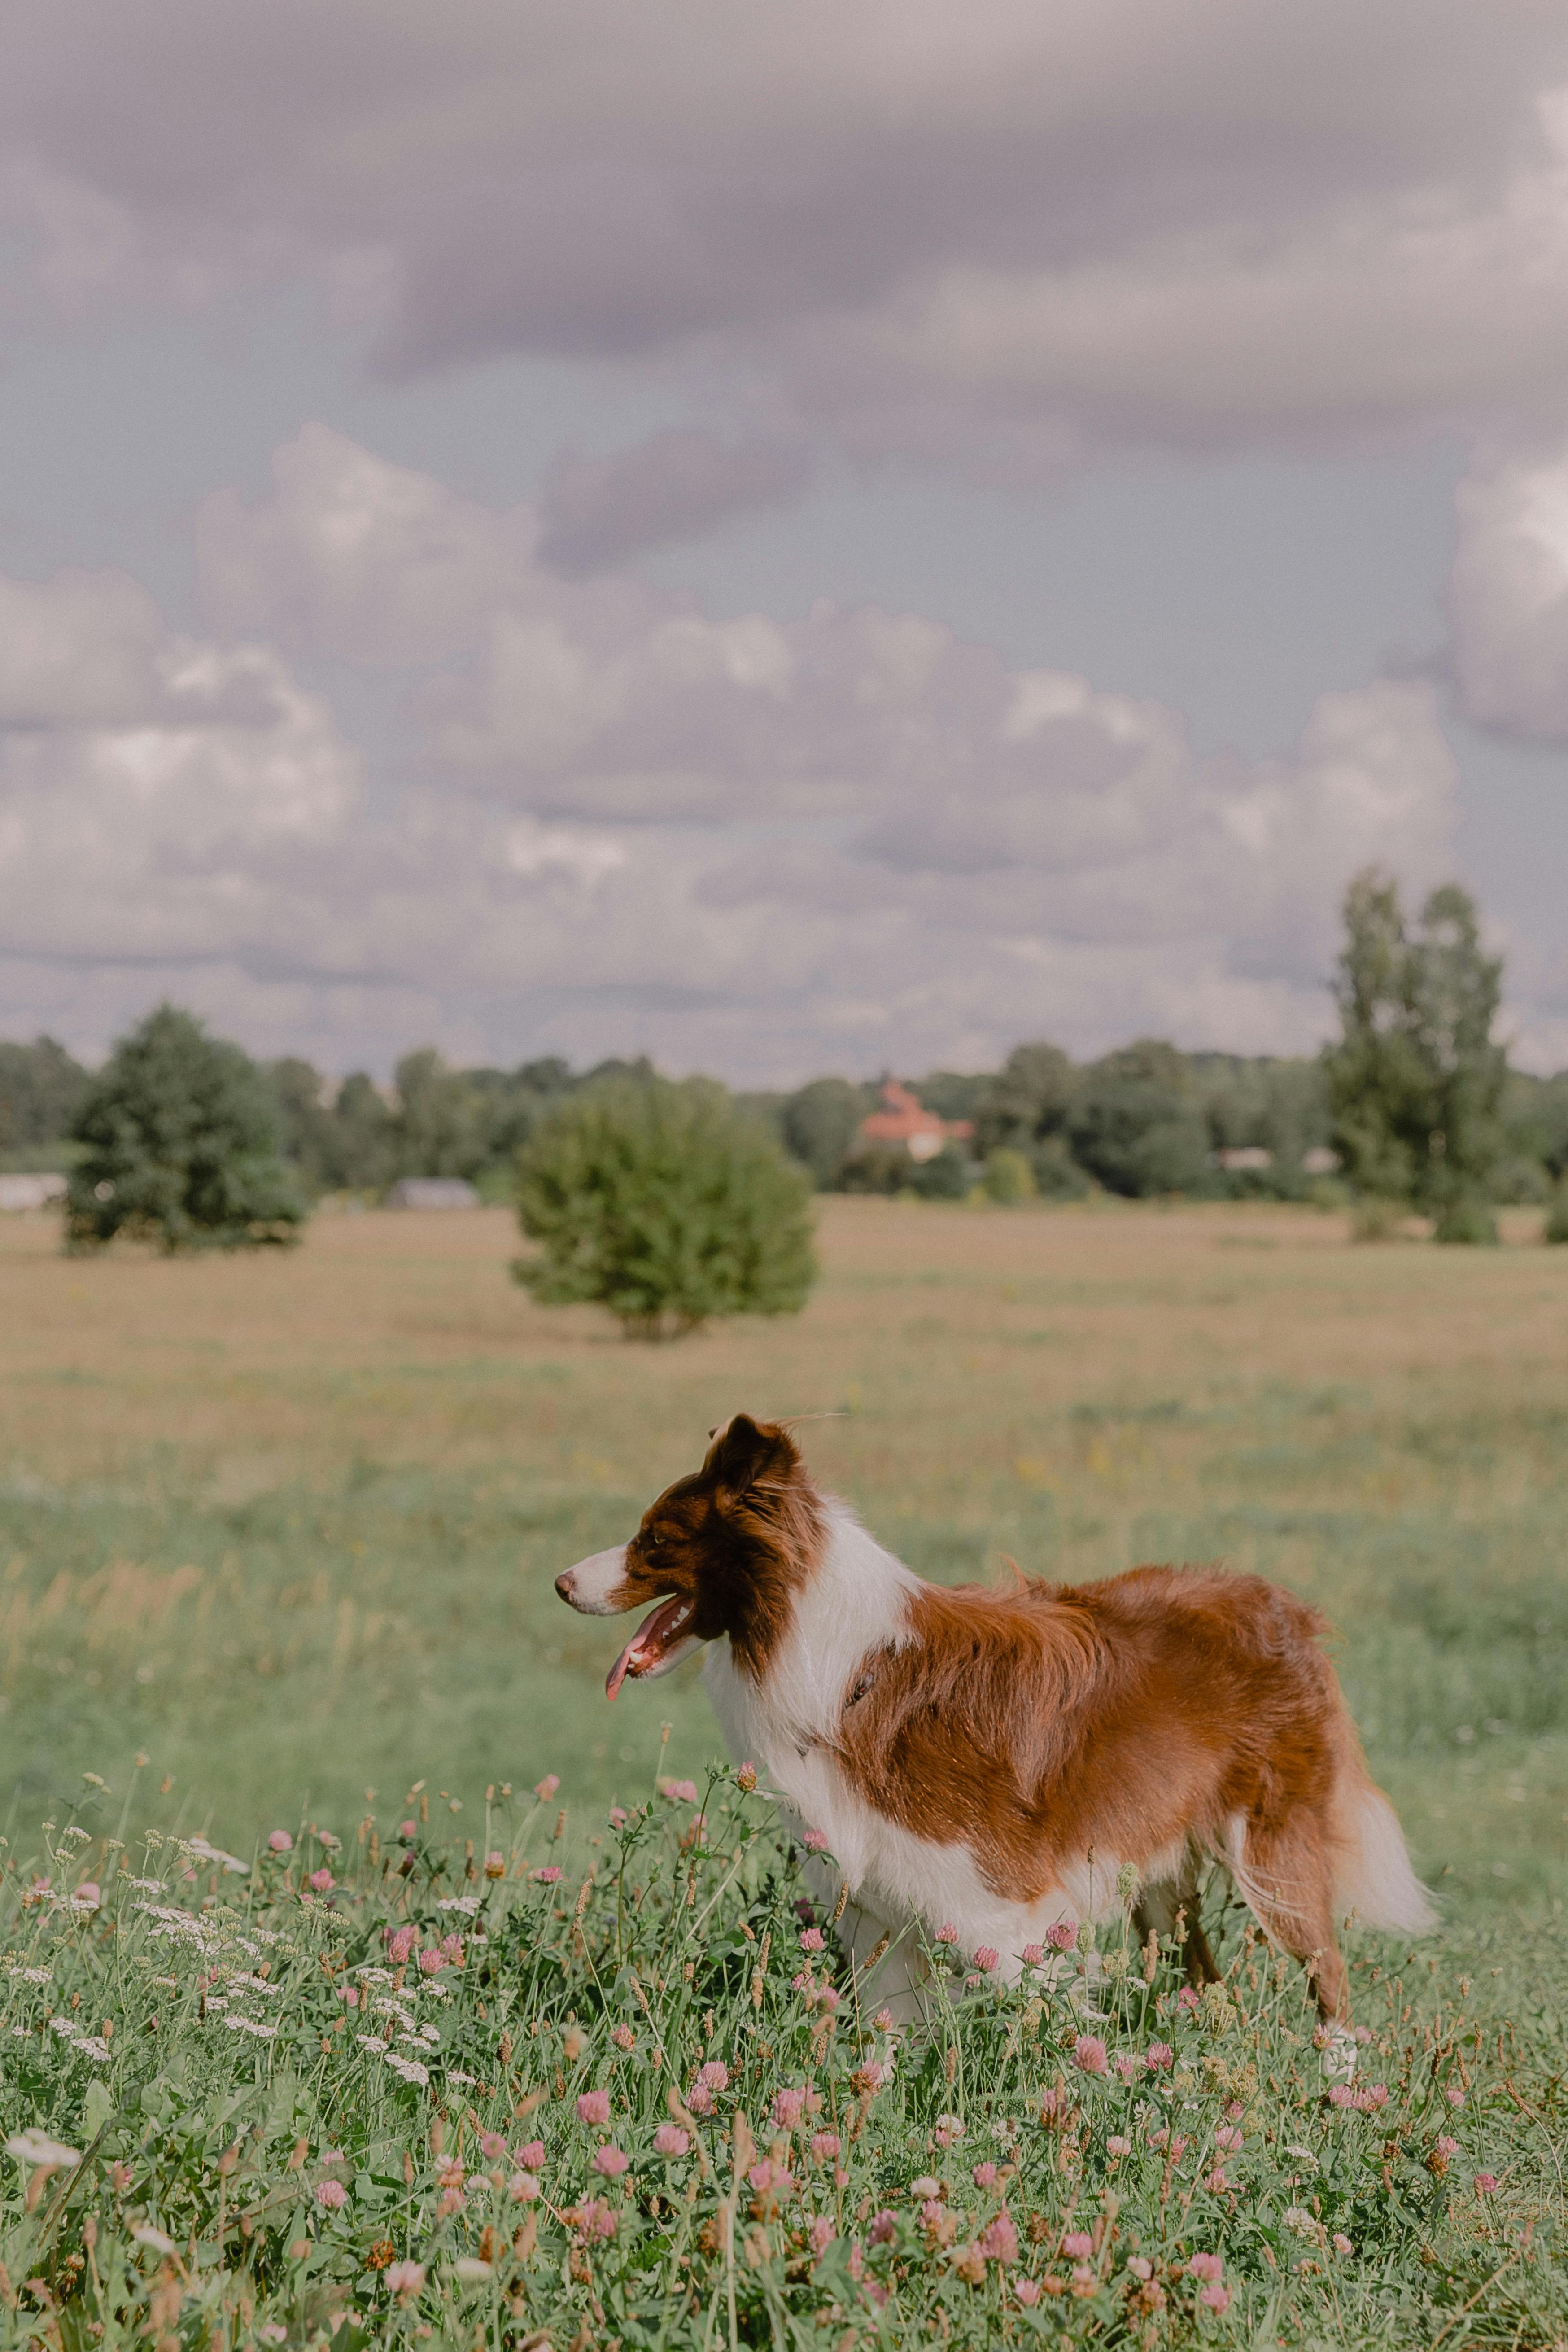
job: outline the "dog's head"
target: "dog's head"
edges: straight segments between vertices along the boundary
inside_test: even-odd
[[[614,1700],[625,1677],[647,1678],[668,1672],[700,1644],[728,1637],[742,1665],[756,1678],[788,1625],[793,1592],[816,1565],[822,1534],[822,1507],[786,1429],[741,1414],[710,1433],[710,1448],[700,1470],[679,1479],[656,1499],[629,1542],[584,1559],[554,1580],[559,1595],[582,1613],[612,1615],[657,1603],[611,1669],[605,1689]]]

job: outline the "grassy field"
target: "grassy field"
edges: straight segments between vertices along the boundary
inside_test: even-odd
[[[626,1346],[592,1314],[536,1309],[506,1276],[514,1233],[503,1213],[320,1217],[300,1252],[247,1261],[63,1260],[46,1220],[0,1224],[0,1751],[10,1790],[0,1898],[0,2347],[360,2345],[850,2352],[854,2345],[1568,2346],[1568,2270],[1561,2254],[1568,1792],[1568,1594],[1561,1558],[1568,1425],[1568,1253],[1532,1246],[1526,1215],[1499,1252],[1351,1247],[1336,1218],[1269,1207],[992,1212],[837,1199],[823,1204],[823,1284],[798,1322],[720,1331],[665,1350]],[[1099,1576],[1142,1559],[1223,1559],[1285,1580],[1325,1608],[1375,1772],[1396,1799],[1445,1923],[1424,1949],[1361,1939],[1353,1953],[1363,2095],[1328,2092],[1299,1977],[1223,1927],[1230,1999],[1191,2012],[1112,1927],[1100,1963],[1071,1953],[1012,1993],[962,1965],[935,2032],[897,2049],[833,1954],[801,1951],[800,1886],[761,1801],[721,1782],[697,1815],[657,1786],[702,1777],[718,1742],[693,1671],[607,1706],[601,1681],[620,1636],[555,1601],[555,1570],[627,1529],[650,1493],[699,1458],[709,1424],[737,1409],[822,1416],[803,1432],[814,1465],[910,1561],[932,1577]],[[725,2073],[706,2114],[685,2105],[704,2063]],[[201,1833],[252,1863],[242,1877],[189,1842]]]
[[[1568,1440],[1568,1251],[1348,1247],[1339,1219],[1272,1208],[992,1213],[834,1198],[823,1203],[824,1281],[798,1321],[722,1329],[667,1349],[627,1346],[593,1312],[537,1309],[506,1276],[515,1232],[503,1213],[320,1217],[299,1252],[252,1259],[65,1261],[44,1218],[0,1223],[0,1753],[19,1820],[94,1769],[120,1786],[138,1748],[174,1789],[158,1808],[232,1844],[277,1822],[342,1827],[375,1788],[390,1804],[416,1779],[471,1808],[487,1782],[562,1771],[595,1797],[647,1791],[669,1717],[668,1770],[696,1772],[716,1744],[695,1670],[607,1706],[600,1685],[618,1636],[563,1609],[550,1587],[558,1568],[626,1532],[653,1492],[700,1457],[708,1426],[735,1410],[825,1416],[803,1433],[814,1465],[913,1566],[943,1580],[992,1576],[1005,1555],[1051,1577],[1096,1577],[1141,1559],[1223,1559],[1290,1582],[1327,1610],[1374,1768],[1400,1802],[1420,1866],[1458,1912],[1561,1896],[1568,1872],[1568,1584],[1563,1560]]]

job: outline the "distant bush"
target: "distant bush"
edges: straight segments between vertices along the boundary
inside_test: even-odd
[[[1568,1176],[1564,1176],[1560,1181],[1552,1196],[1544,1230],[1543,1239],[1551,1244],[1568,1244]]]
[[[547,1118],[519,1158],[518,1208],[522,1231],[541,1245],[539,1255],[515,1264],[516,1278],[542,1304],[600,1303],[619,1318],[626,1336],[657,1340],[692,1331],[712,1318],[794,1313],[804,1305],[816,1273],[807,1181],[766,1132],[743,1116],[721,1089],[700,1080],[679,1085],[652,1077],[599,1085],[574,1095]]]
[[[986,1162],[983,1181],[984,1192],[993,1202],[1005,1206],[1016,1205],[1037,1195],[1037,1186],[1033,1168],[1023,1152],[1003,1145],[993,1151]]]
[[[67,1212],[67,1245],[77,1252],[101,1246],[121,1234],[157,1243],[166,1253],[205,1247],[237,1248],[294,1242],[306,1213],[304,1201],[279,1158],[275,1098],[261,1073],[238,1046],[212,1038],[200,1022],[165,1003],[118,1044],[108,1064],[89,1087],[72,1128],[82,1152],[71,1174]]]

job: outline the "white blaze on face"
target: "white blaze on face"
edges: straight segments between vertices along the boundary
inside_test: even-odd
[[[617,1614],[627,1603],[615,1597],[626,1581],[626,1547],[622,1545],[592,1554],[563,1572],[555,1581],[563,1598],[582,1613]]]

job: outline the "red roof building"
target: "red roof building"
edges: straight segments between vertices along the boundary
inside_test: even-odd
[[[880,1090],[885,1108],[866,1117],[858,1132],[862,1143],[903,1144],[912,1160],[923,1162],[936,1157],[949,1141],[966,1141],[973,1133],[972,1121],[948,1121],[924,1108],[911,1089],[890,1078]]]

